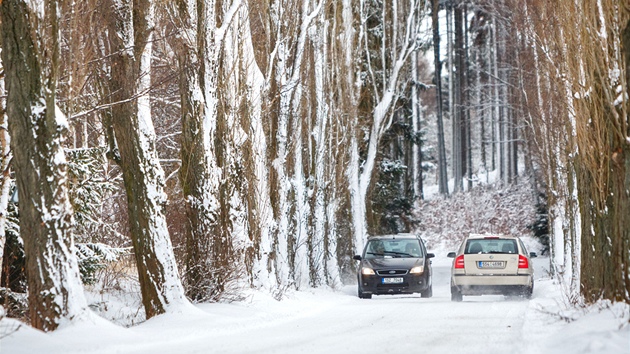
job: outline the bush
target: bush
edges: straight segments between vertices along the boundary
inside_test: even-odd
[[[78,243],[76,245],[77,255],[81,277],[84,284],[91,285],[95,283],[97,279],[95,275],[97,271],[106,267],[106,263],[110,262],[114,262],[118,260],[120,256],[129,254],[130,248],[113,248],[101,243]]]

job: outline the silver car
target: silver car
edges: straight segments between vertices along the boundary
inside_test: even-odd
[[[451,271],[451,301],[462,301],[464,295],[482,295],[487,294],[520,295],[531,299],[534,286],[534,272],[531,259],[537,256],[535,252],[528,253],[523,243],[518,237],[501,235],[481,234],[470,234],[462,243],[457,252],[450,252],[447,257],[454,258]]]

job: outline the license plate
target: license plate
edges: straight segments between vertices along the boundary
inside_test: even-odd
[[[398,284],[403,283],[403,278],[399,277],[395,277],[391,278],[383,278],[382,281],[383,284]]]
[[[478,261],[478,268],[484,268],[491,269],[504,268],[504,262],[502,261]]]

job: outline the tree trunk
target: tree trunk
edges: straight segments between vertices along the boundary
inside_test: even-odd
[[[623,277],[625,290],[626,302],[630,302],[630,220],[626,215],[630,215],[630,146],[630,117],[627,115],[621,119],[625,119],[625,123],[626,131],[624,132],[626,137],[626,143],[621,145],[621,154],[617,151],[617,159],[614,159],[619,172],[623,172],[624,179],[619,181],[618,188],[621,187],[621,191],[618,190],[621,209],[618,214],[621,219],[621,225],[618,226],[623,238],[620,243],[623,261],[620,266]],[[630,90],[630,20],[628,20],[625,25],[621,33],[621,44],[624,60],[626,84],[626,95]],[[624,16],[630,15],[630,10],[626,6],[625,10],[621,10]]]
[[[418,90],[419,81],[418,70],[418,57],[421,53],[418,51],[412,55],[411,65],[412,79],[413,83],[411,89],[411,103],[412,107],[411,124],[413,134],[413,138],[411,142],[411,163],[409,164],[411,171],[411,181],[414,201],[423,199],[423,187],[422,180],[423,176],[422,169],[422,154],[420,136],[421,129],[420,127],[422,110],[421,107],[422,102],[421,101]]]
[[[12,153],[10,147],[10,136],[7,128],[7,118],[5,105],[0,105],[0,265],[3,264],[3,252],[6,240],[6,230],[5,226],[8,212],[8,207],[11,191],[10,162],[12,158]],[[5,86],[5,79],[3,76],[0,80],[0,95],[4,96],[6,95]],[[0,267],[0,276],[2,271]],[[5,70],[2,67],[0,70]]]
[[[120,164],[127,196],[130,229],[138,271],[144,306],[147,318],[166,312],[169,306],[186,302],[179,277],[165,218],[166,196],[164,192],[164,177],[158,158],[155,142],[156,138],[151,118],[149,97],[151,45],[153,26],[153,4],[146,0],[113,2],[111,9],[114,22],[110,32],[112,47],[111,85],[112,99],[115,103],[112,107],[112,123],[120,154]]]
[[[437,99],[437,107],[436,111],[438,130],[438,164],[439,176],[438,180],[439,184],[439,194],[449,195],[445,146],[442,105],[441,65],[440,54],[440,40],[438,15],[439,11],[439,0],[432,0],[432,25],[434,49],[434,57],[435,73],[434,78],[436,87]]]
[[[462,4],[458,3],[454,9],[454,25],[455,31],[454,33],[456,77],[454,79],[455,83],[454,105],[455,111],[453,117],[453,151],[454,191],[463,191],[463,179],[467,161],[466,150],[466,134],[465,115],[466,109],[464,101],[466,86],[465,48],[464,47],[463,15]]]
[[[472,131],[471,112],[473,108],[471,100],[472,81],[473,73],[470,67],[470,48],[468,40],[470,36],[469,30],[468,11],[465,7],[463,16],[464,20],[464,36],[465,40],[464,45],[464,57],[463,59],[466,70],[464,76],[465,89],[463,91],[464,111],[463,115],[464,123],[463,131],[464,139],[464,149],[463,153],[464,159],[464,172],[466,172],[467,180],[467,190],[470,191],[473,187],[472,145]]]
[[[272,251],[271,231],[273,223],[269,190],[269,175],[266,163],[267,145],[264,128],[265,120],[263,116],[263,107],[265,78],[255,57],[255,48],[250,21],[252,17],[260,17],[248,6],[242,6],[240,17],[241,24],[238,28],[242,31],[241,64],[240,72],[244,75],[248,94],[243,97],[241,105],[241,125],[249,135],[242,148],[243,152],[245,174],[247,181],[247,188],[246,192],[249,240],[251,243],[245,251],[244,260],[250,280],[250,284],[256,287],[268,286],[270,280],[275,276],[270,268]]]
[[[328,148],[329,124],[329,97],[327,93],[326,80],[329,76],[325,74],[326,68],[326,50],[328,34],[327,26],[325,26],[325,12],[319,12],[316,22],[316,29],[311,35],[313,43],[315,79],[315,116],[314,129],[312,141],[314,151],[311,155],[310,170],[314,180],[311,201],[312,228],[309,239],[309,256],[310,286],[319,286],[324,284],[328,274],[326,270],[334,268],[326,266],[326,249],[325,245],[327,220],[326,209],[326,187],[327,181],[326,170],[330,163]],[[330,274],[334,278],[336,274]],[[307,132],[307,136],[312,135]]]
[[[208,18],[215,19],[213,2],[184,0],[180,0],[173,4],[178,35],[171,37],[171,45],[177,53],[180,74],[179,81],[182,126],[180,179],[186,206],[187,225],[186,246],[186,271],[185,275],[187,296],[194,301],[214,299],[223,291],[223,282],[221,277],[227,273],[220,264],[213,246],[220,233],[218,229],[219,206],[218,195],[218,180],[214,145],[216,125],[216,107],[209,107],[217,102],[216,97],[206,97],[206,92],[216,92],[216,90],[208,90],[201,85],[216,85],[217,79],[205,80],[205,76],[217,70],[207,67],[209,60],[212,64],[216,53],[207,51],[214,49],[214,36],[207,36],[207,27],[213,27],[213,23],[206,23]]]
[[[574,68],[576,80],[583,80],[584,75],[589,81],[589,93],[578,100],[578,112],[583,115],[578,117],[578,138],[580,170],[578,176],[583,178],[579,186],[580,203],[582,218],[582,261],[581,266],[582,294],[589,303],[603,298],[618,301],[630,301],[629,273],[630,216],[630,155],[627,86],[619,90],[623,81],[618,77],[619,66],[625,70],[624,75],[628,76],[630,35],[627,22],[619,26],[619,20],[628,18],[627,8],[597,1],[596,10],[590,12],[580,25],[587,30],[597,32],[598,36],[589,36],[581,42],[584,54],[580,56],[580,67]],[[575,13],[582,13],[585,8],[574,6]],[[588,20],[594,18],[599,21],[595,26]],[[567,22],[567,31],[575,25],[571,22]],[[624,52],[621,58],[616,51]]]
[[[62,144],[68,128],[66,119],[56,107],[56,93],[59,50],[58,9],[57,1],[47,0],[42,6],[43,12],[30,8],[25,1],[6,1],[2,3],[2,55],[6,76],[7,92],[7,111],[11,133],[12,148],[15,153],[14,162],[20,199],[20,228],[26,254],[31,326],[46,331],[54,330],[59,326],[61,319],[73,319],[87,310],[71,235],[72,219],[72,208],[68,198],[67,165]]]

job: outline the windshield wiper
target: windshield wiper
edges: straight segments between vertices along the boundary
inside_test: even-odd
[[[380,256],[385,256],[386,254],[390,255],[389,254],[396,256],[403,256],[415,258],[419,258],[411,254],[403,252],[389,251],[384,251],[384,253],[381,253],[367,252],[367,254],[375,255]]]
[[[414,257],[414,256],[408,253],[404,252],[389,251],[385,251],[385,253],[397,255],[395,256],[403,256],[410,257]]]
[[[367,252],[367,254],[375,255],[380,256],[384,256],[384,253],[377,253],[371,252]]]

